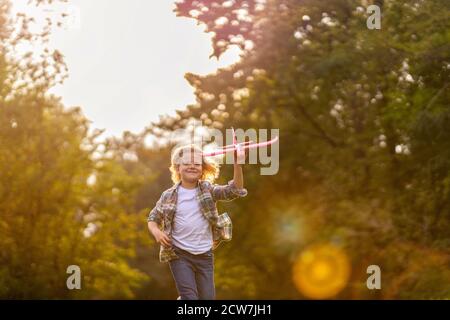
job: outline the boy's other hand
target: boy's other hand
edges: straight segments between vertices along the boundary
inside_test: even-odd
[[[153,231],[153,235],[156,241],[164,246],[168,247],[172,247],[171,240],[168,235],[159,229],[157,229]]]

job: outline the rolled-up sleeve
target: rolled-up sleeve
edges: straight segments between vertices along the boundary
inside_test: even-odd
[[[147,219],[147,223],[151,221],[157,223],[158,227],[162,227],[163,218],[162,201],[162,195],[161,197],[157,202],[155,206],[150,212]]]
[[[243,188],[239,188],[235,185],[234,180],[230,180],[227,185],[218,185],[216,184],[212,186],[212,194],[216,202],[217,201],[230,201],[240,197],[244,197],[248,194],[247,189]]]

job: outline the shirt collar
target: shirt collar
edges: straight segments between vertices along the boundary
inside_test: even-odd
[[[169,190],[176,192],[178,191],[178,188],[181,184],[181,179],[180,181],[174,184]],[[198,186],[201,190],[201,180],[198,180],[197,184],[197,188]]]

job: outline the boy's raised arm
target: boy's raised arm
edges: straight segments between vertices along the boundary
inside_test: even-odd
[[[244,185],[243,176],[243,172],[242,165],[235,162],[234,165],[234,174],[233,179],[235,186],[239,189],[243,189]]]
[[[243,197],[247,195],[247,191],[244,187],[243,171],[242,167],[242,163],[244,163],[245,157],[245,151],[242,151],[235,153],[234,162],[234,171],[233,180],[229,181],[227,185],[213,185],[212,190],[212,195],[216,201],[230,201],[234,199],[239,197]]]

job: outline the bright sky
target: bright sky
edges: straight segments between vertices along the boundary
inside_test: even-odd
[[[81,106],[86,117],[91,120],[94,128],[106,129],[106,136],[114,135],[119,136],[125,129],[135,133],[142,131],[150,122],[158,119],[160,114],[174,114],[175,109],[182,109],[188,104],[195,102],[193,89],[183,77],[186,72],[201,74],[207,74],[235,62],[240,58],[238,50],[230,50],[219,60],[208,58],[212,51],[209,35],[203,32],[203,27],[196,25],[194,20],[177,17],[173,11],[175,0],[69,0],[69,11],[75,13],[71,28],[53,33],[52,45],[64,54],[69,68],[69,77],[63,85],[52,91],[61,95],[66,106]],[[12,0],[19,7],[24,7],[29,0]]]

